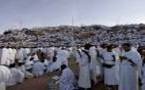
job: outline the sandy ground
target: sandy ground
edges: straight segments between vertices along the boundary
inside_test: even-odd
[[[7,90],[49,90],[48,87],[48,76],[43,76],[39,78],[28,79],[26,80],[21,84],[20,84],[10,87],[7,88]],[[103,84],[101,83],[97,84],[99,85],[95,85],[97,86],[92,89],[93,90],[105,90]]]
[[[22,84],[20,84],[10,87],[9,87],[5,90],[48,90],[47,81],[48,83],[48,77],[47,76],[43,76],[39,78],[34,78],[25,80]]]

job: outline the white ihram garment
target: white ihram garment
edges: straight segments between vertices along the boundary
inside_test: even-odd
[[[80,68],[79,72],[80,70],[79,74],[79,78],[78,83],[79,87],[84,88],[90,88],[91,86],[90,72],[90,66],[89,68],[90,65],[88,57],[84,52],[81,52],[81,57],[79,63],[79,68]]]
[[[0,65],[0,90],[6,90],[6,83],[8,80],[11,74],[9,69],[7,67]]]
[[[117,76],[115,65],[116,61],[113,61],[113,54],[115,56],[113,52],[108,52],[106,51],[103,55],[104,59],[104,63],[110,65],[114,65],[114,66],[110,68],[104,67],[104,83],[107,85],[118,85],[118,81]]]
[[[138,52],[131,50],[127,52],[124,52],[124,54],[122,54],[136,64],[136,66],[132,66],[130,62],[126,60],[123,60],[120,64],[120,71],[119,76],[120,74],[119,90],[139,90],[138,83],[139,74],[138,76],[139,68],[139,63],[140,61],[138,60],[141,60],[141,57]]]
[[[74,90],[75,78],[74,74],[70,68],[67,68],[63,70],[59,80],[59,90]]]

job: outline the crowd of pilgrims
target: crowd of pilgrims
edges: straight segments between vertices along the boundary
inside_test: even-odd
[[[145,90],[145,49],[143,48],[138,47],[134,47],[129,43],[125,43],[121,45],[107,44],[96,45],[92,45],[87,43],[83,46],[78,46],[69,48],[61,47],[39,48],[1,48],[0,51],[0,86],[0,90],[4,89],[8,86],[12,86],[18,84],[23,83],[24,79],[35,78],[42,76],[47,73],[52,72],[58,71],[60,72],[59,77],[57,82],[59,87],[59,90],[93,90],[92,87],[93,87],[98,84],[98,83],[103,82],[104,85],[106,90]],[[74,60],[74,61],[78,67],[77,68],[77,72],[74,72],[70,67],[68,63],[72,61],[69,60]],[[72,57],[75,59],[70,59],[68,58]],[[100,90],[96,88],[95,90]]]

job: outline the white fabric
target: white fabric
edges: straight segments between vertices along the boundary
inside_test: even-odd
[[[6,88],[6,83],[9,79],[11,74],[9,69],[7,67],[0,65],[0,90],[5,90]]]
[[[125,51],[123,55],[134,62],[136,65],[137,66],[131,66],[131,63],[126,60],[123,60],[120,64],[120,74],[119,72],[120,77],[119,90],[137,90],[139,89],[138,84],[138,71],[139,67],[138,69],[139,65],[139,60],[141,60],[141,58],[139,54],[140,53],[135,52],[137,51],[129,50],[131,51],[126,52]]]
[[[143,84],[141,88],[143,88],[140,90],[144,90],[145,88],[145,63],[142,67],[142,73],[141,80],[142,84]]]
[[[145,90],[145,84],[143,84],[141,88],[141,90]]]
[[[99,57],[97,58],[101,65],[100,66],[101,73],[100,71],[101,75],[102,78],[104,74],[103,64],[102,66],[102,64],[104,60],[103,59],[103,55],[106,51],[107,50],[100,47],[97,48]]]
[[[74,90],[75,78],[74,74],[71,69],[67,68],[63,70],[59,80],[59,90]]]
[[[82,51],[78,50],[80,49],[74,51],[75,54],[74,55],[76,59],[76,63],[80,63],[79,62],[81,58],[80,53],[78,53]]]
[[[97,83],[97,76],[100,76],[101,72],[100,66],[101,66],[97,58],[97,54],[96,49],[95,47],[91,47],[89,51],[89,53],[91,57],[90,70],[91,68],[91,79],[95,82],[93,83]]]
[[[26,69],[24,65],[20,66],[18,66],[17,69],[21,71],[25,76],[26,74]]]
[[[1,65],[1,61],[2,53],[2,48],[0,48],[0,63]]]
[[[7,86],[12,86],[18,83],[22,83],[24,79],[24,73],[19,70],[20,69],[15,68],[11,68],[10,71],[11,71],[11,75],[8,81],[7,82]]]
[[[56,58],[57,56],[57,62],[59,67],[63,64],[67,65],[68,67],[68,59],[67,61],[68,57],[67,52],[64,50],[58,50],[57,54]]]
[[[32,69],[32,66],[34,63],[33,59],[32,61],[29,60],[33,57],[31,56],[29,56],[26,61],[25,64],[26,70],[31,69]]]
[[[18,49],[15,57],[17,57],[15,58],[19,60],[19,62],[25,62],[25,60],[30,52],[30,49],[28,48],[21,48],[19,49]]]
[[[15,62],[16,50],[16,49],[9,48],[8,50],[9,52],[9,59],[11,64],[13,64]]]
[[[23,50],[25,49],[22,48],[20,49],[18,49],[15,57],[17,57],[15,58],[19,60],[19,62],[24,62],[24,57]]]
[[[59,49],[58,48],[56,58],[56,62],[52,62],[50,67],[51,69],[51,71],[53,71],[60,68],[62,64],[64,64],[68,66],[68,60],[69,54],[68,56],[67,51]]]
[[[5,83],[0,83],[0,90],[6,90],[6,86]]]
[[[32,72],[34,76],[39,77],[37,76],[42,76],[44,73],[45,66],[44,63],[43,63],[39,61],[38,61],[34,63],[32,67]]]
[[[2,50],[1,63],[1,64],[6,65],[10,65],[9,56],[9,50],[7,48],[3,48]]]
[[[34,61],[38,61],[39,59],[36,53],[33,57],[34,57]]]
[[[81,58],[79,62],[79,68],[80,68],[79,72],[80,70],[79,74],[79,78],[78,83],[79,87],[86,88],[90,88],[91,86],[90,73],[90,69],[89,64],[90,66],[89,62],[88,57],[84,52],[81,52]]]
[[[117,77],[116,68],[115,67],[116,61],[113,61],[113,55],[115,58],[115,54],[112,52],[106,52],[108,51],[104,52],[103,56],[104,60],[104,63],[110,65],[115,65],[113,67],[109,68],[104,67],[104,83],[107,85],[118,85],[118,81]]]
[[[114,55],[115,53],[116,62],[115,63],[116,75],[118,82],[119,80],[119,70],[120,60],[119,55],[120,57],[121,53],[120,47],[115,48],[113,50]]]
[[[48,62],[47,67],[47,73],[50,72],[54,71],[53,70],[52,63],[52,61],[48,61],[47,64]]]
[[[29,48],[25,48],[25,53],[28,57],[28,54],[32,53],[31,52]]]

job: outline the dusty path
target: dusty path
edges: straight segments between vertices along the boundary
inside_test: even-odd
[[[10,87],[7,88],[7,90],[48,90],[48,84],[47,86],[48,82],[48,77],[46,76],[42,76],[44,77],[29,79],[25,80],[22,84],[20,84]],[[99,83],[100,84],[96,85],[97,86],[92,89],[93,90],[105,90],[103,84]]]
[[[45,76],[38,78],[34,78],[25,80],[22,84],[20,84],[10,87],[7,88],[7,90],[48,90],[47,85],[48,80],[47,76]]]

